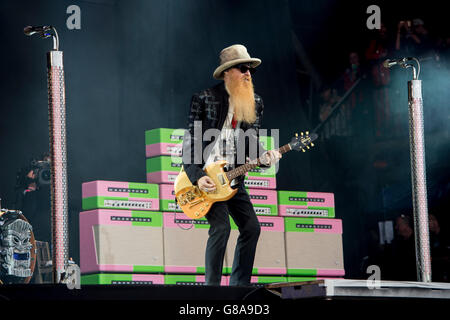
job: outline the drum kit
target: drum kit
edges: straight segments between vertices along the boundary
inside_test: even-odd
[[[33,275],[36,263],[36,242],[31,225],[21,211],[17,210],[4,209],[0,207],[0,284],[9,284],[18,283],[25,284],[29,283]]]

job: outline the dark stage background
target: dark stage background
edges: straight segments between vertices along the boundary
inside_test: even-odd
[[[294,133],[312,129],[317,123],[318,93],[324,84],[337,81],[347,66],[348,53],[352,50],[362,52],[373,32],[366,29],[368,2],[355,5],[331,0],[299,1],[208,1],[154,0],[26,1],[0,1],[1,72],[0,87],[1,104],[0,113],[0,194],[3,208],[14,209],[16,172],[31,159],[48,150],[48,122],[46,54],[51,48],[51,41],[23,35],[23,28],[28,25],[52,25],[57,28],[64,57],[66,89],[70,238],[70,255],[78,263],[78,214],[81,210],[81,186],[83,182],[101,179],[123,181],[146,182],[144,130],[161,127],[185,128],[191,95],[198,90],[217,84],[211,75],[218,64],[218,54],[224,47],[237,43],[245,44],[251,55],[263,59],[254,78],[255,91],[263,97],[265,104],[263,127],[280,129],[280,143],[287,143]],[[282,160],[277,177],[277,189],[328,192],[335,192],[337,218],[343,219],[346,278],[366,278],[364,264],[370,252],[373,231],[377,232],[377,221],[395,219],[396,214],[411,211],[408,137],[405,133],[392,143],[387,140],[376,152],[373,140],[362,138],[370,135],[355,133],[352,137],[333,143],[317,143],[317,147],[307,153],[287,154]],[[449,133],[448,90],[448,71],[433,73],[423,65],[425,116],[430,207],[447,212],[449,159],[448,152]],[[449,35],[442,10],[430,3],[425,8],[413,7],[401,11],[400,6],[379,2],[383,20],[394,30],[398,20],[420,14],[431,28]],[[395,103],[403,128],[407,127],[406,81],[411,76],[406,71],[393,71],[398,89]],[[69,30],[66,26],[66,7],[77,4],[81,10],[81,30]],[[373,164],[378,161],[388,162],[381,171]]]

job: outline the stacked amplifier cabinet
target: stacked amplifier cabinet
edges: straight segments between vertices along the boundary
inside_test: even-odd
[[[184,133],[184,129],[157,128],[145,132],[146,154],[146,163],[147,183],[165,184],[173,184],[181,168],[182,162],[181,154],[182,141]]]
[[[162,227],[162,216],[160,212],[120,210],[98,209],[80,212],[80,268],[82,274],[109,273],[119,272],[124,273],[155,273],[162,272],[164,267]]]
[[[175,281],[179,284],[195,283],[204,284],[205,264],[205,255],[206,245],[208,238],[209,225],[206,218],[194,219],[187,217],[184,213],[174,212],[163,212],[164,224],[164,251],[165,263],[164,272],[166,273],[165,280],[165,284],[176,284]],[[222,278],[222,285],[228,285],[228,279],[224,275]]]
[[[82,284],[125,283],[134,283],[138,281],[150,283],[155,283],[160,280],[149,275],[164,271],[162,215],[159,211],[159,189],[157,185],[138,183],[111,181],[94,181],[84,183],[82,187],[83,209],[79,216],[80,226],[80,267]],[[142,277],[148,277],[144,281]]]
[[[322,276],[324,277],[316,276],[288,276],[287,278],[287,282],[298,282],[313,281],[329,279],[338,279],[343,277],[334,277]]]
[[[266,216],[278,216],[278,204],[276,188],[276,166],[272,166],[269,168],[263,168],[257,167],[246,174],[244,182],[251,201],[257,215]],[[271,150],[274,146],[274,141],[273,137],[267,136],[260,136],[260,144],[267,150]]]
[[[182,149],[181,149],[184,133],[183,129],[158,128],[156,129],[145,131],[146,158],[161,156],[177,156],[181,157],[182,153]]]
[[[276,189],[276,168],[277,167],[273,166],[269,168],[263,168],[257,167],[251,170],[247,173],[245,178],[244,183],[246,187],[251,189],[255,188],[262,189],[272,189],[272,190]],[[260,142],[264,149],[269,150],[273,149],[274,145],[274,141],[273,137],[267,136],[260,136]]]
[[[82,284],[159,284],[204,285],[205,250],[208,237],[209,225],[206,218],[193,220],[187,217],[176,203],[173,185],[182,165],[181,150],[184,133],[183,129],[158,128],[145,132],[146,154],[146,183],[138,183],[111,181],[91,181],[82,185],[83,200],[82,204],[83,210],[80,214],[80,264]],[[244,182],[261,226],[261,232],[257,248],[251,282],[257,286],[275,282],[297,282],[344,276],[342,240],[342,221],[335,218],[334,194],[330,193],[276,190],[276,166],[267,169],[257,168],[247,173]],[[231,231],[224,259],[222,285],[228,285],[234,257],[234,252],[239,234],[238,228],[230,216]],[[259,137],[263,147],[268,150],[275,149],[273,137]]]
[[[194,274],[200,274],[204,273],[204,254],[206,246],[206,242],[208,237],[209,225],[206,218],[196,219],[196,220],[189,218],[183,213],[178,213],[163,212],[164,222],[164,243],[165,265],[164,271],[167,273]]]
[[[163,214],[163,226],[164,276],[164,284],[202,285],[205,281],[205,251],[208,238],[209,225],[206,218],[194,220],[187,217],[176,203],[173,183],[179,172],[182,164],[181,151],[184,129],[158,128],[146,131],[145,135],[146,147],[146,162],[147,182],[159,184],[159,206]],[[222,285],[228,285],[228,279],[224,276],[222,280]]]
[[[191,285],[189,286],[205,285],[205,276],[203,275],[195,275],[189,274],[191,275],[171,274],[166,274],[164,277],[164,281],[166,285]],[[221,282],[221,286],[227,286],[229,283],[229,277],[223,276]]]
[[[86,182],[82,184],[82,206],[83,210],[100,209],[114,209],[137,210],[159,211],[160,202],[159,199],[159,190],[158,185],[154,184],[111,181],[99,181]]]
[[[249,195],[250,200],[257,215],[266,216],[278,216],[277,190],[261,189],[254,188],[250,189],[246,188]]]
[[[282,217],[278,217],[278,203],[276,187],[276,165],[269,168],[263,168],[257,167],[247,173],[244,182],[247,191],[252,204],[261,226],[261,234],[258,243],[252,274],[260,276],[252,279],[257,283],[267,283],[268,280],[273,278],[261,278],[261,275],[284,275],[286,272],[286,268],[284,244],[284,222]],[[226,273],[231,274],[236,245],[239,234],[238,228],[230,216],[231,230],[226,252],[225,263]],[[274,149],[274,141],[273,137],[267,136],[260,136],[260,142],[264,149],[269,150]]]
[[[173,184],[181,168],[182,164],[182,158],[174,156],[155,156],[157,157],[148,158],[146,161],[147,183],[166,184]]]
[[[278,196],[279,212],[280,216],[289,216],[327,218],[335,218],[334,194],[332,193],[311,192],[293,191],[278,191]]]
[[[343,254],[342,241],[342,221],[337,219],[313,218],[285,217],[285,238],[286,254],[287,276],[315,277],[319,276],[336,277],[340,277],[344,276]]]
[[[266,284],[273,283],[279,283],[288,282],[288,278],[284,276],[252,276],[250,281],[252,286],[260,287],[261,286],[265,286]]]
[[[83,280],[83,284],[92,284],[115,285],[143,285],[160,284],[164,284],[164,275],[158,274],[131,274],[113,273],[108,274],[96,274],[86,275],[82,276]]]
[[[160,205],[161,211],[166,212],[182,212],[180,206],[176,203],[175,198],[175,194],[173,185],[169,184],[160,184],[159,187],[160,201]]]
[[[284,223],[284,219],[281,217],[271,217],[257,216],[261,227],[261,233],[258,242],[252,274],[257,275],[286,275],[286,270],[285,244],[284,233],[285,228]],[[232,263],[233,263],[234,253],[239,233],[238,228],[231,217],[230,219],[231,229],[229,240],[227,246],[225,264],[227,273],[231,273]]]
[[[286,259],[288,282],[324,279],[328,277],[344,277],[342,237],[342,220],[335,218],[334,194],[321,192],[291,191],[278,191],[278,205],[279,215],[284,217],[285,225],[285,237]]]

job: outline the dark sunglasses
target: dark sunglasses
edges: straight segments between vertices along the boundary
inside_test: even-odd
[[[247,73],[245,72],[250,71],[250,75],[251,73],[252,75],[256,72],[256,68],[254,68],[246,64],[240,64],[232,67],[238,69],[239,69],[241,73]]]

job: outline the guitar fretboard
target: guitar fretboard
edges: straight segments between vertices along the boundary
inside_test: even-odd
[[[258,167],[258,163],[260,163],[260,158],[259,158],[255,161],[251,161],[248,163],[240,166],[226,173],[227,177],[230,181],[237,177],[245,174],[252,169]],[[289,144],[286,144],[278,149],[278,151],[282,154],[283,154],[291,150],[292,150]]]

